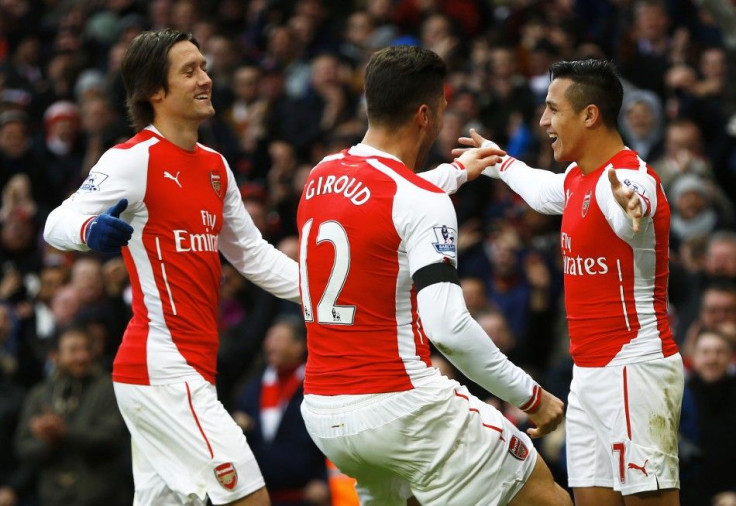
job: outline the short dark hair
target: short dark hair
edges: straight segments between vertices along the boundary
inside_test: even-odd
[[[434,108],[444,95],[444,80],[447,73],[447,68],[444,62],[436,53],[422,47],[397,45],[384,48],[372,54],[365,71],[365,90],[368,120],[372,123],[394,126],[402,125],[422,104],[428,104]]]
[[[121,64],[121,73],[126,92],[126,103],[129,117],[133,127],[137,132],[153,122],[154,116],[154,111],[149,99],[154,94],[161,88],[168,93],[168,83],[167,78],[170,64],[168,54],[173,45],[182,41],[188,41],[199,47],[198,43],[191,33],[187,33],[174,29],[169,28],[156,31],[145,31],[135,37],[126,51]]]
[[[598,107],[603,123],[611,128],[616,128],[619,113],[623,99],[623,88],[619,72],[611,61],[599,59],[587,59],[572,61],[563,61],[555,63],[550,67],[550,80],[565,78],[570,80],[574,83],[568,88],[565,95],[572,105],[576,113],[591,104]]]
[[[69,335],[81,335],[85,337],[91,342],[92,337],[88,330],[83,326],[75,322],[65,325],[55,330],[50,339],[50,349],[54,351],[59,351],[60,343]]]

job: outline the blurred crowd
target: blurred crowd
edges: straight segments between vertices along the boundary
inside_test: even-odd
[[[201,130],[199,140],[224,154],[235,174],[245,205],[265,238],[296,259],[295,212],[306,174],[323,156],[359,142],[366,127],[362,96],[362,70],[373,50],[391,44],[419,44],[440,54],[450,68],[444,125],[425,168],[449,161],[457,140],[472,127],[530,165],[559,172],[566,166],[555,162],[545,133],[538,125],[546,96],[549,64],[559,60],[589,57],[614,59],[626,83],[619,125],[626,144],[657,170],[672,208],[670,247],[670,315],[688,373],[680,438],[682,505],[736,505],[736,161],[736,3],[728,0],[309,0],[0,0],[0,506],[131,504],[130,444],[114,403],[109,369],[130,313],[129,281],[121,257],[63,253],[46,245],[40,235],[47,213],[78,188],[103,151],[131,136],[118,69],[127,44],[143,30],[171,27],[194,33],[209,64],[216,114]],[[468,308],[498,347],[554,393],[565,400],[571,375],[562,293],[559,218],[534,213],[500,181],[482,178],[464,186],[453,198],[459,218],[459,270]],[[245,431],[261,466],[275,504],[342,504],[332,479],[340,473],[324,461],[303,430],[298,407],[305,350],[299,307],[262,292],[225,264],[222,281],[218,391]],[[559,482],[565,483],[564,430],[541,441],[540,449]],[[521,427],[528,422],[524,414],[477,388],[474,393],[496,404]],[[449,375],[460,375],[438,354],[435,364]]]

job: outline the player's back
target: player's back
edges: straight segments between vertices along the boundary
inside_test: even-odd
[[[421,329],[416,308],[416,299],[401,236],[403,210],[411,203],[421,207],[434,198],[447,198],[438,188],[418,177],[399,161],[391,158],[356,156],[346,151],[326,159],[314,168],[307,180],[297,214],[300,237],[300,278],[304,316],[307,325],[309,350],[304,392],[325,395],[389,392],[412,389],[412,380],[429,373],[428,342]]]

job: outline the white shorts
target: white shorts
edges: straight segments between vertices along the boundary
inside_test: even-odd
[[[574,367],[566,418],[566,440],[569,487],[602,487],[611,488],[625,495],[660,489],[679,488],[678,447],[678,431],[684,383],[682,359],[678,353],[669,357],[619,366],[599,367]]]
[[[135,494],[134,504],[142,506],[204,505],[208,495],[213,504],[226,504],[246,496],[265,486],[263,477],[242,431],[218,400],[214,386],[204,380],[194,378],[178,383],[163,385],[137,385],[115,382],[114,387],[118,405],[131,435]]]
[[[383,394],[328,396],[306,395],[301,409],[308,431],[319,448],[346,474],[356,478],[361,504],[382,506],[405,505],[408,497],[414,495],[421,504],[441,504],[451,506],[488,506],[508,503],[527,481],[536,462],[537,453],[528,436],[517,429],[497,410],[468,393],[465,387],[437,373],[410,391]]]

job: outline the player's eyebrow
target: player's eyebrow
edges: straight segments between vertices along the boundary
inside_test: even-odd
[[[193,59],[186,61],[181,65],[180,70],[182,72],[187,72],[193,70],[199,66],[206,71],[206,58],[196,58],[198,59]]]

